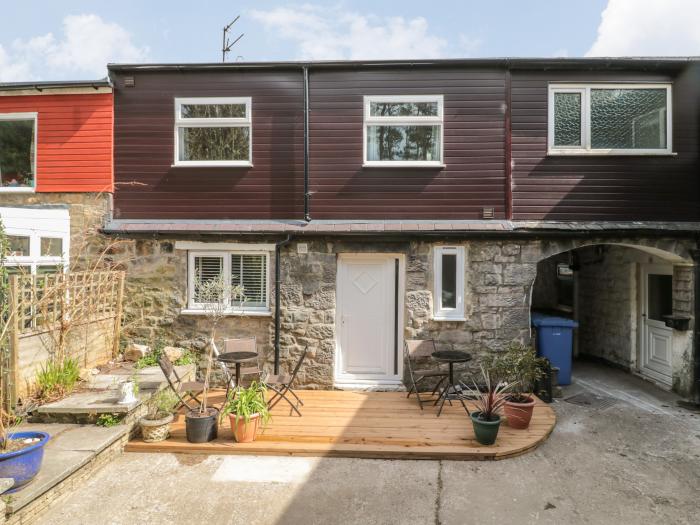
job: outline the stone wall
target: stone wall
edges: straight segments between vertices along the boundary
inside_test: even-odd
[[[685,397],[691,397],[693,390],[692,380],[693,376],[693,354],[694,304],[694,268],[690,266],[674,266],[673,277],[673,311],[674,315],[686,316],[691,318],[689,330],[685,331],[674,330],[673,337],[674,358],[672,363],[673,375],[673,390]]]

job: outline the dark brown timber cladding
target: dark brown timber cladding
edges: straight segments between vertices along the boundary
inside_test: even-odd
[[[585,220],[695,220],[700,219],[698,172],[698,131],[697,71],[689,70],[677,77],[620,71],[564,73],[514,70],[512,74],[512,117],[513,201],[514,219]],[[548,83],[553,81],[608,82],[638,82],[673,81],[673,148],[675,156],[658,156],[547,157],[547,109]]]
[[[483,207],[494,207],[497,218],[503,218],[505,207],[504,184],[504,70],[461,67],[439,68],[390,68],[374,69],[312,70],[310,76],[310,167],[311,213],[312,219],[473,219],[481,217]],[[363,95],[409,95],[413,94],[444,95],[444,162],[447,167],[441,169],[363,168]]]
[[[303,218],[303,77],[300,69],[279,69],[262,71],[176,72],[113,72],[115,83],[115,218],[169,219],[264,219]],[[252,97],[253,134],[252,139],[253,167],[172,167],[174,159],[174,98],[179,97],[223,97]],[[135,76],[135,87],[126,89],[123,85],[123,76]]]

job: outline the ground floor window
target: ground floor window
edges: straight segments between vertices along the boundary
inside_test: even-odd
[[[439,246],[434,248],[434,319],[439,320],[464,320],[464,246]]]

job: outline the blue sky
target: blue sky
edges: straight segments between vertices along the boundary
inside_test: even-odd
[[[238,14],[242,15],[234,30],[246,34],[231,54],[230,60],[352,59],[523,56],[643,55],[700,54],[700,38],[695,26],[700,14],[697,0],[548,0],[432,1],[312,1],[308,2],[204,0],[183,2],[179,0],[62,1],[30,0],[4,3],[0,23],[0,81],[103,77],[105,62],[220,62],[221,26]]]

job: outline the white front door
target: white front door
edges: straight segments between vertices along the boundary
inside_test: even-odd
[[[402,317],[401,288],[401,276],[402,260],[399,256],[387,254],[340,254],[338,262],[336,326],[337,332],[335,370],[335,381],[337,386],[348,386],[400,384],[402,359],[401,349],[403,344],[401,337]]]
[[[649,378],[668,386],[672,386],[672,339],[673,333],[671,328],[666,327],[663,316],[672,314],[672,266],[658,265],[644,265],[642,269],[642,298],[640,372]]]

